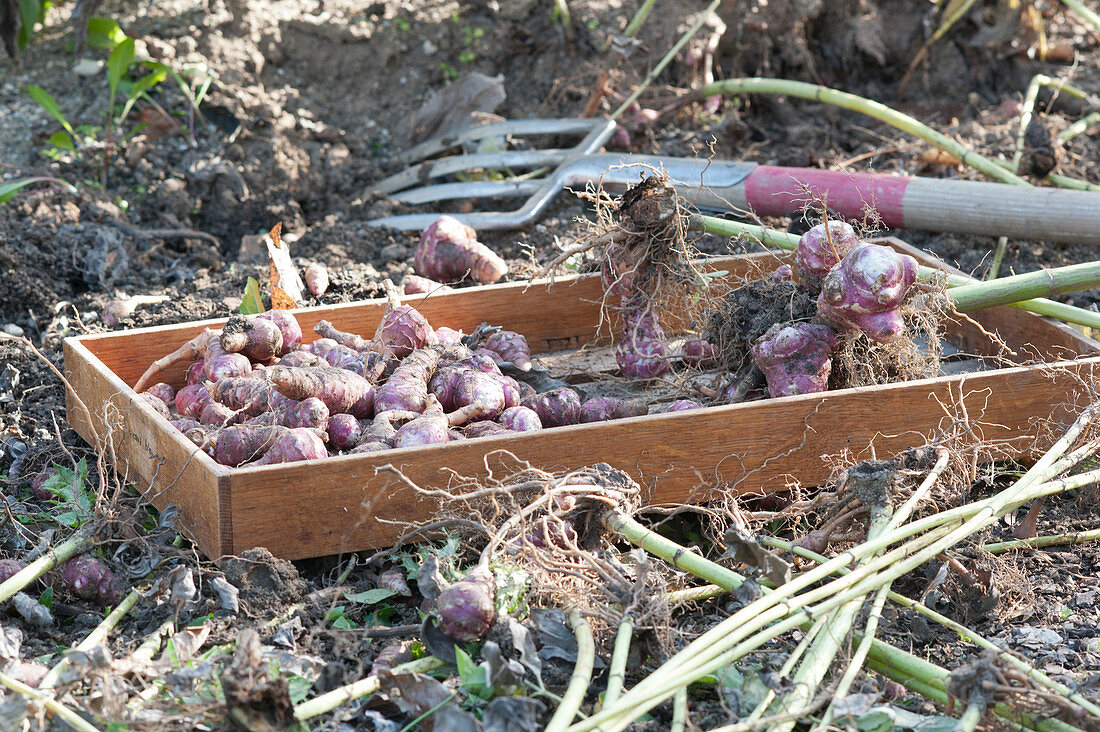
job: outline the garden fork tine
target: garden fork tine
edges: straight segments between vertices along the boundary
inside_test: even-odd
[[[616,130],[614,121],[602,119],[532,119],[491,123],[420,143],[400,157],[412,166],[377,183],[372,190],[413,206],[449,200],[527,197],[517,210],[452,214],[475,229],[514,229],[524,227],[540,216],[563,188],[598,183],[611,193],[620,191],[656,170],[662,171],[679,194],[697,208],[718,211],[751,210],[760,216],[792,216],[816,201],[824,201],[835,214],[853,220],[872,218],[887,227],[1073,243],[1100,244],[1100,193],[1073,190],[818,169],[769,166],[745,162],[597,152]],[[429,160],[425,158],[465,145],[512,135],[584,135],[574,147],[460,154]],[[441,215],[440,211],[385,217],[367,223],[409,231],[424,229]],[[450,181],[456,174],[501,170],[529,172],[511,179]]]

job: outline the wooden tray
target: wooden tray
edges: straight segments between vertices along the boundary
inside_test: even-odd
[[[92,414],[85,413],[70,393],[67,397],[68,420],[91,444],[109,435],[119,471],[160,509],[171,502],[181,509],[181,528],[211,558],[262,545],[281,558],[301,558],[383,547],[407,531],[408,523],[430,520],[435,504],[420,497],[390,473],[375,474],[377,468],[391,463],[420,486],[446,485],[452,474],[485,475],[487,465],[503,460],[502,450],[545,470],[558,470],[605,462],[627,471],[647,489],[650,503],[706,501],[724,492],[775,491],[794,481],[813,486],[828,477],[830,467],[822,457],[846,451],[867,457],[870,444],[879,458],[889,456],[940,432],[963,407],[975,425],[974,439],[1003,440],[1018,453],[1028,450],[1042,419],[1062,420],[1088,397],[1082,387],[1099,361],[1096,343],[1067,328],[1009,306],[976,313],[975,319],[1033,364],[882,386],[865,387],[423,447],[284,465],[231,469],[215,463],[136,396],[131,387],[150,362],[170,352],[207,327],[220,327],[224,319],[65,339],[65,374]],[[535,354],[593,344],[599,338],[599,276],[560,277],[550,290],[545,283],[496,285],[410,298],[434,325],[470,330],[484,320],[525,334]],[[373,333],[385,302],[376,300],[295,311],[309,341],[315,322],[326,318],[345,331]],[[992,356],[997,349],[973,324],[951,323],[948,340],[968,353]],[[783,261],[772,254],[712,259],[711,265],[741,276],[751,267],[772,268]],[[167,382],[182,385],[183,368],[167,373]],[[928,257],[894,240],[894,244],[929,262]]]

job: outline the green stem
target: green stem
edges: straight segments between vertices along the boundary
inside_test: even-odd
[[[1095,32],[1100,33],[1100,15],[1079,0],[1062,0],[1063,4],[1075,12],[1086,22],[1091,25]]]
[[[79,532],[55,547],[0,584],[0,602],[6,601],[56,566],[81,553],[92,545],[92,539],[90,535]]]
[[[1000,542],[994,542],[983,545],[982,549],[992,554],[1001,554],[1015,549],[1048,547],[1049,546],[1062,546],[1080,544],[1092,541],[1100,540],[1100,529],[1082,532],[1053,535],[1039,536],[1028,539],[1011,540]]]
[[[634,621],[631,616],[625,615],[619,625],[614,645],[610,664],[608,682],[603,701],[604,706],[611,704],[619,698],[624,687],[625,679],[625,672],[634,625]]]
[[[1100,110],[1089,113],[1057,134],[1056,136],[1059,141],[1064,143],[1084,133],[1092,125],[1100,122]]]
[[[142,596],[136,588],[130,592],[104,619],[89,635],[75,647],[76,651],[86,652],[105,641],[110,633],[127,613],[135,606]],[[44,690],[52,688],[60,681],[62,675],[71,665],[67,655],[46,673],[39,683],[37,688]]]
[[[893,591],[888,591],[888,599],[920,614],[954,632],[962,639],[973,643],[983,649],[999,653],[1002,661],[1015,667],[1029,678],[1059,694],[1064,696],[1087,712],[1100,719],[1100,706],[1074,692],[1037,669],[1028,662],[1012,653],[1006,652],[999,646],[967,627],[939,613],[920,602]],[[828,561],[827,557],[804,548],[792,542],[768,536],[760,536],[761,543],[774,548],[783,549],[799,556],[820,563]],[[843,568],[838,571],[844,575],[849,572],[849,568]]]
[[[958,311],[967,312],[988,307],[1010,304],[1040,297],[1049,297],[1094,288],[1100,286],[1100,262],[1089,262],[1043,270],[950,288],[946,293]]]
[[[911,117],[880,103],[849,93],[810,83],[790,80],[757,78],[735,78],[715,82],[701,87],[692,97],[705,98],[720,94],[733,95],[755,93],[787,95],[834,105],[873,117],[902,131],[913,135],[945,151],[961,162],[996,180],[1017,185],[1030,185],[1027,181],[960,143]]]
[[[303,721],[333,710],[346,703],[367,695],[377,692],[380,687],[380,682],[378,676],[369,676],[304,702],[294,708],[295,719]],[[426,657],[398,665],[391,671],[395,675],[405,673],[424,673],[445,666],[445,662],[433,656]]]
[[[691,215],[687,222],[687,229],[723,236],[752,238],[766,248],[776,248],[793,251],[797,246],[799,237],[789,233],[761,226],[701,215]],[[1070,305],[1042,298],[1033,298],[1007,304],[1040,315],[1094,328],[1100,328],[1100,314]],[[962,286],[977,283],[976,279],[964,275],[946,274],[946,282],[951,291]],[[944,271],[935,268],[920,266],[919,277],[925,281],[945,278]]]
[[[591,627],[578,610],[574,610],[569,613],[569,622],[574,632],[578,644],[577,659],[569,684],[555,713],[545,728],[543,732],[564,732],[572,723],[577,714],[591,680],[595,656],[595,643]]]
[[[687,42],[698,33],[709,17],[720,4],[722,0],[712,0],[693,25],[673,46],[651,71],[643,81],[634,91],[610,116],[610,120],[617,120],[641,94],[660,74]]]
[[[1016,501],[1030,499],[1028,488],[1050,477],[1049,472],[1095,417],[1098,407],[1090,406],[1033,466],[1011,486],[989,498],[964,507],[972,515],[961,524],[953,523],[926,531],[919,527],[928,521],[918,521],[846,551],[814,570],[808,571],[746,606],[701,635],[610,707],[576,725],[575,730],[589,730],[598,726],[611,730],[622,728],[638,716],[670,696],[678,686],[690,683],[720,667],[715,665],[752,650],[781,632],[814,619],[903,575],[992,523]],[[812,589],[808,587],[854,559],[867,556],[922,530],[903,545],[863,564],[850,574]],[[613,514],[604,520],[611,529],[614,523],[625,524],[622,514]],[[939,524],[943,517],[936,517],[931,524]],[[760,630],[774,622],[775,626],[765,631]]]
[[[696,601],[704,601],[728,594],[728,590],[720,586],[713,584],[701,586],[666,592],[665,599],[670,605]]]
[[[0,673],[0,684],[23,696],[34,700],[38,702],[79,732],[99,732],[98,728],[88,722],[74,711],[61,704],[54,699],[41,693],[37,690],[22,683],[6,674]]]
[[[646,19],[656,3],[656,0],[644,0],[644,1],[626,27],[622,34],[627,37],[634,37]]]
[[[673,698],[673,712],[669,732],[684,732],[685,727],[688,714],[688,700],[687,687],[683,687],[677,691]]]

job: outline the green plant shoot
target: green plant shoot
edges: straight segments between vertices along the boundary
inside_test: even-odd
[[[248,277],[244,293],[241,304],[238,309],[240,313],[247,315],[262,314],[265,310],[261,295],[258,281],[253,277]]]

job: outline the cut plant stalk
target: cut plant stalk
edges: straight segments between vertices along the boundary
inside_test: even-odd
[[[791,250],[797,248],[798,236],[761,226],[701,215],[691,215],[687,221],[687,229],[694,231],[699,231],[723,236],[752,238],[763,246]],[[1100,314],[1070,305],[1038,297],[1005,303],[1036,314],[1094,328],[1100,328]],[[949,296],[956,288],[977,283],[975,279],[963,275],[947,274],[935,268],[920,266],[919,271],[921,281],[933,281],[946,280]]]
[[[294,708],[295,718],[301,722],[331,711],[348,702],[377,692],[380,687],[379,677],[372,675],[304,702]],[[445,666],[446,662],[433,656],[428,656],[393,667],[392,674],[426,673]]]
[[[603,701],[604,706],[615,702],[621,694],[625,683],[625,670],[634,627],[634,619],[629,615],[625,615],[619,624],[613,648],[608,677],[608,682]]]
[[[54,699],[23,683],[3,673],[0,673],[0,684],[22,696],[40,703],[47,709],[79,732],[99,732],[99,728],[88,722],[75,712]]]
[[[80,652],[87,652],[96,646],[104,643],[110,633],[127,613],[135,606],[142,596],[138,589],[134,589],[106,616],[102,622],[85,637],[73,650]],[[36,687],[43,690],[52,688],[59,683],[64,673],[71,665],[68,654],[48,671]]]
[[[91,547],[93,542],[92,536],[79,532],[51,549],[0,584],[0,602],[4,602],[27,587],[47,572],[64,562]]]
[[[850,574],[812,590],[805,589],[837,568],[912,535],[914,527],[924,522],[916,522],[845,552],[818,568],[807,572],[746,606],[699,637],[612,705],[580,724],[574,729],[621,729],[638,716],[670,696],[677,688],[713,671],[738,653],[747,653],[777,634],[808,620],[812,620],[903,575],[993,522],[1004,511],[1010,510],[1013,500],[1027,497],[1027,488],[1050,477],[1049,471],[1097,414],[1097,405],[1091,405],[1055,444],[1012,486],[989,498],[966,507],[974,514],[961,523],[941,525],[862,565]],[[773,628],[762,630],[775,621]]]
[[[1039,536],[1028,539],[1022,539],[988,543],[982,546],[983,550],[992,554],[1000,554],[1019,549],[1074,545],[1100,540],[1100,529],[1080,532],[1054,535]]]
[[[691,550],[654,533],[634,520],[621,514],[612,514],[604,518],[605,525],[647,551],[670,562],[686,566],[680,560],[689,555],[686,565],[691,567],[691,572],[700,578],[717,582],[710,594],[732,591],[745,580],[741,575],[694,554]],[[908,685],[912,679],[926,678],[932,685],[927,687],[938,692],[930,697],[946,703],[946,696],[941,683],[948,673],[871,637],[868,652],[868,665],[887,676]],[[1001,652],[1005,661],[1013,665],[1029,677],[1065,697],[1088,713],[1100,716],[1100,708],[1046,676],[1023,660],[1003,651],[996,645],[957,623],[917,602],[891,591],[888,595],[891,599],[917,611],[953,630],[965,639],[974,641],[982,647]],[[764,536],[760,538],[766,544],[787,550],[822,563],[830,561],[825,557],[785,541]],[[845,565],[837,570],[842,573],[851,572]],[[864,635],[860,640],[860,648],[869,639]],[[810,623],[802,625],[804,630],[810,631]],[[935,669],[936,673],[929,677],[929,669]],[[880,663],[885,657],[890,659],[888,663]],[[764,592],[770,591],[765,585]]]
[[[1086,712],[1100,718],[1100,706],[1094,703],[1048,676],[1024,659],[1010,652],[1006,652],[998,645],[969,628],[949,618],[921,603],[891,590],[887,594],[888,599],[916,612],[954,632],[962,639],[973,643],[984,650],[997,652],[1002,661],[1013,666],[1028,677],[1077,705]],[[802,547],[792,542],[765,535],[758,538],[762,543],[771,547],[785,550],[802,557],[822,564],[829,559],[825,556]],[[840,573],[849,573],[848,568],[841,568]],[[841,696],[838,689],[837,697]]]
[[[1030,185],[1026,181],[993,161],[908,115],[898,112],[886,105],[849,93],[816,84],[791,80],[759,78],[733,78],[706,85],[693,92],[678,104],[688,101],[695,101],[721,94],[733,96],[744,94],[774,94],[792,96],[833,105],[870,116],[927,142],[948,153],[965,165],[969,165],[989,177],[1007,183],[1019,185]]]
[[[575,635],[578,644],[577,659],[569,684],[556,711],[543,732],[564,732],[575,719],[591,680],[595,657],[595,642],[591,627],[578,610],[572,610],[568,616],[569,623]]]

